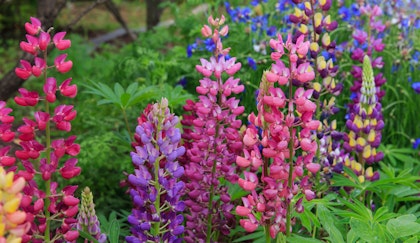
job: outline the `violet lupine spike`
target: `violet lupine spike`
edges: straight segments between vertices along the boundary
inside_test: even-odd
[[[15,69],[16,76],[26,80],[32,76],[45,78],[42,92],[30,91],[23,88],[19,89],[20,95],[13,100],[20,106],[36,106],[42,103],[46,110],[37,110],[32,117],[24,117],[22,124],[18,126],[16,133],[11,131],[13,119],[9,114],[12,110],[5,107],[5,102],[0,101],[0,138],[5,142],[11,142],[16,136],[20,141],[20,147],[15,152],[14,157],[8,155],[9,146],[0,151],[2,166],[10,166],[8,171],[15,171],[17,176],[22,177],[28,182],[24,188],[20,207],[25,211],[31,227],[22,237],[22,242],[43,242],[53,240],[58,241],[75,241],[79,236],[78,231],[70,227],[77,221],[73,218],[77,214],[79,200],[73,196],[77,186],[67,186],[61,189],[53,179],[60,173],[64,179],[70,179],[80,174],[81,169],[76,166],[78,159],[71,157],[77,155],[80,150],[80,146],[74,142],[76,137],[72,136],[63,142],[57,142],[65,139],[54,140],[51,135],[52,123],[58,130],[71,131],[71,121],[77,116],[73,106],[58,105],[59,109],[49,113],[49,106],[57,101],[57,82],[55,78],[47,76],[47,49],[52,46],[65,51],[71,44],[71,40],[63,40],[65,32],[61,32],[59,36],[51,38],[50,31],[44,31],[40,21],[36,18],[31,18],[31,23],[26,23],[25,28],[27,32],[26,41],[20,43],[21,49],[35,56],[33,65],[24,59],[20,62],[22,66]],[[74,98],[78,91],[76,85],[70,85],[68,80],[59,86],[61,95]],[[56,68],[61,72],[69,71],[72,66],[72,62],[61,59]],[[16,159],[22,163],[22,170],[14,165]],[[70,155],[65,163],[60,163],[63,155]],[[51,224],[52,219],[62,222],[60,224]]]
[[[77,230],[86,232],[96,239],[99,243],[103,243],[107,241],[107,236],[102,232],[101,234],[100,223],[96,215],[95,209],[95,205],[93,201],[93,195],[89,188],[90,187],[85,187],[82,193],[81,198],[81,203],[79,213],[77,217],[77,222],[76,226]],[[77,200],[73,197],[69,197],[65,200],[72,201]]]
[[[248,233],[256,230],[259,225],[264,226],[273,239],[280,232],[290,235],[293,219],[291,219],[292,207],[298,212],[303,212],[302,199],[310,200],[316,197],[308,178],[319,171],[320,165],[313,163],[317,147],[314,133],[321,123],[312,119],[317,105],[310,100],[313,90],[300,87],[293,92],[292,80],[296,79],[301,82],[306,83],[314,79],[314,69],[303,59],[299,59],[298,54],[305,56],[309,46],[309,41],[305,41],[302,34],[294,44],[290,35],[285,43],[279,34],[277,40],[271,39],[270,44],[273,49],[272,58],[275,62],[272,66],[270,71],[266,71],[263,75],[257,100],[257,114],[251,113],[248,118],[250,123],[247,128],[243,139],[244,147],[242,156],[237,156],[236,164],[244,169],[244,177],[238,180],[238,184],[251,194],[242,198],[243,205],[236,207],[236,213],[244,218],[239,221],[241,225]],[[287,55],[291,66],[287,68],[281,59],[282,55]],[[262,168],[262,174],[260,178],[257,173]],[[297,198],[297,202],[293,204],[293,198]],[[283,91],[282,87],[286,87],[287,93]]]
[[[209,60],[201,59],[201,65],[196,65],[196,70],[204,76],[196,90],[200,99],[196,102],[189,100],[184,107],[186,113],[181,122],[184,128],[183,138],[187,153],[182,157],[182,163],[185,167],[186,196],[185,203],[187,207],[186,218],[186,231],[184,237],[185,242],[212,242],[223,241],[225,236],[229,234],[235,223],[235,217],[231,212],[234,206],[231,201],[225,181],[236,183],[238,178],[234,165],[236,156],[240,154],[242,146],[241,138],[239,131],[242,123],[237,117],[243,113],[244,107],[239,105],[239,100],[233,96],[240,93],[244,90],[244,86],[240,84],[240,80],[232,76],[241,68],[241,63],[236,63],[236,57],[227,60],[226,56],[231,48],[223,48],[221,37],[228,33],[228,25],[222,26],[225,20],[224,16],[216,19],[209,17],[208,21],[210,26],[205,25],[201,30],[205,37],[211,37],[216,44],[214,54]]]
[[[133,174],[128,175],[128,181],[130,185],[130,193],[134,206],[131,214],[128,218],[129,223],[132,225],[131,230],[132,235],[126,237],[126,242],[182,242],[181,237],[184,231],[183,221],[184,219],[181,213],[185,207],[184,202],[180,199],[183,194],[184,188],[184,182],[180,181],[180,177],[184,174],[184,168],[177,163],[177,158],[183,155],[185,151],[184,147],[179,145],[181,138],[180,130],[176,126],[178,123],[178,117],[170,113],[167,100],[162,98],[161,102],[148,106],[138,120],[139,123],[136,129],[136,136],[135,152],[131,152],[132,161],[135,169]]]

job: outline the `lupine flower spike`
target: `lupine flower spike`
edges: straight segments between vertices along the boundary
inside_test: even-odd
[[[22,191],[25,185],[25,179],[22,177],[15,177],[14,172],[6,172],[2,166],[0,166],[0,235],[0,242],[9,243],[20,243],[24,234],[29,230],[30,224],[26,221],[27,216],[25,212],[18,209],[21,202],[23,196]]]
[[[77,214],[79,200],[72,195],[78,186],[71,186],[59,187],[58,183],[54,181],[60,173],[64,179],[70,179],[78,175],[82,169],[76,166],[78,160],[74,157],[80,152],[80,146],[74,142],[77,136],[54,139],[52,135],[59,131],[69,132],[71,128],[71,122],[77,114],[72,105],[54,104],[57,100],[57,90],[63,96],[73,98],[77,93],[77,86],[70,84],[71,77],[57,87],[57,80],[53,77],[47,77],[47,70],[53,68],[60,72],[68,72],[73,65],[71,61],[65,60],[68,54],[61,54],[55,60],[55,65],[47,65],[47,50],[51,47],[55,47],[60,50],[64,50],[70,47],[72,41],[64,39],[65,32],[59,32],[51,39],[51,29],[44,32],[40,21],[36,18],[31,18],[31,22],[25,24],[27,41],[23,41],[19,44],[22,50],[35,56],[33,65],[24,59],[20,62],[22,66],[15,69],[16,76],[26,80],[32,76],[41,77],[44,81],[43,92],[31,91],[24,88],[19,89],[19,95],[13,99],[20,106],[36,106],[41,103],[44,107],[33,113],[33,117],[24,117],[22,125],[17,127],[17,132],[13,132],[11,124],[15,119],[9,114],[12,110],[5,107],[5,102],[0,101],[0,138],[5,142],[11,142],[16,136],[20,146],[16,151],[14,157],[8,154],[10,146],[0,149],[0,161],[2,166],[12,166],[7,170],[16,171],[16,176],[28,182],[23,190],[23,194],[19,200],[21,208],[25,211],[27,220],[30,225],[29,230],[22,233],[22,242],[31,242],[38,243],[42,242],[75,241],[79,235],[78,231],[71,228],[77,220],[73,217]],[[22,165],[21,170],[15,165],[16,161],[20,161]],[[64,155],[67,159],[64,163],[60,162]]]
[[[239,100],[232,95],[241,93],[244,89],[243,85],[239,84],[240,80],[232,76],[241,69],[241,63],[237,63],[235,57],[228,58],[229,48],[223,48],[221,37],[229,34],[227,25],[223,26],[225,17],[217,18],[209,17],[208,21],[211,26],[203,26],[202,33],[207,37],[211,37],[217,45],[211,60],[201,59],[201,65],[196,65],[196,70],[204,76],[196,90],[200,96],[198,102],[188,101],[184,108],[187,113],[181,122],[184,127],[183,137],[187,152],[182,159],[182,163],[185,167],[186,197],[185,203],[187,207],[186,218],[186,230],[184,240],[188,242],[204,242],[225,241],[224,236],[229,235],[230,229],[234,227],[235,219],[231,212],[233,207],[226,182],[236,183],[238,178],[235,172],[234,163],[241,150],[242,144],[240,135],[238,131],[241,126],[241,121],[236,117],[243,113],[244,107],[239,105]]]
[[[88,233],[96,239],[100,243],[106,242],[107,237],[105,234],[101,233],[100,224],[95,212],[95,205],[93,201],[93,195],[88,186],[82,192],[80,209],[77,218],[77,222],[76,227],[79,231],[83,231]],[[75,200],[71,198],[67,200]]]
[[[353,161],[354,164],[345,164],[349,167],[352,168],[359,177],[359,181],[362,182],[366,179],[371,180],[376,180],[380,178],[378,172],[373,172],[372,167],[368,167],[365,171],[365,165],[371,165],[382,160],[384,156],[382,152],[378,152],[375,150],[379,147],[381,140],[381,131],[384,126],[382,115],[382,108],[381,104],[378,100],[377,93],[377,89],[375,86],[372,65],[368,56],[366,55],[363,62],[362,85],[358,98],[358,103],[353,104],[353,111],[350,115],[350,119],[347,120],[346,125],[350,131],[345,137],[344,148],[349,152],[355,152],[358,161]]]
[[[302,87],[295,89],[293,85],[293,79],[306,84],[315,78],[314,71],[308,62],[304,59],[309,49],[309,41],[304,41],[304,35],[300,36],[294,44],[290,34],[284,43],[280,34],[277,39],[272,39],[269,44],[274,50],[271,55],[272,60],[275,61],[270,70],[264,73],[260,87],[257,106],[258,114],[250,114],[248,118],[250,123],[243,138],[244,148],[242,156],[238,156],[236,160],[237,165],[245,169],[243,177],[238,180],[239,186],[251,194],[242,198],[243,205],[236,207],[236,213],[244,218],[240,220],[240,224],[246,231],[251,232],[255,231],[259,225],[264,226],[267,238],[275,238],[279,232],[290,234],[293,221],[291,216],[293,209],[300,213],[304,210],[302,204],[303,199],[312,200],[315,196],[308,178],[318,172],[320,165],[313,162],[317,148],[314,131],[319,127],[320,122],[312,119],[317,105],[310,100],[313,93],[312,89],[306,90]],[[280,58],[284,55],[288,57],[290,67],[286,66]],[[262,168],[262,173],[260,178],[258,172]],[[283,86],[288,92],[283,92]]]
[[[167,99],[163,98],[160,102],[148,106],[138,120],[135,137],[136,143],[135,148],[135,152],[131,152],[132,161],[134,166],[134,173],[128,176],[128,181],[131,187],[130,193],[134,206],[131,214],[128,218],[128,222],[132,225],[131,230],[132,235],[126,237],[126,241],[130,243],[151,242],[181,242],[184,231],[183,223],[184,219],[181,213],[185,207],[185,203],[180,199],[184,190],[184,182],[180,181],[180,177],[184,175],[184,169],[177,161],[178,157],[184,154],[185,148],[179,145],[181,137],[180,131],[176,126],[178,123],[178,117],[170,113]]]

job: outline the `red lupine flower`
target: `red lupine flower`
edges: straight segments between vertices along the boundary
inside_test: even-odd
[[[65,40],[63,39],[66,34],[66,32],[59,32],[55,34],[53,38],[54,45],[55,45],[57,49],[62,50],[64,50],[70,47],[71,45],[71,41],[69,40]]]
[[[34,17],[30,17],[30,19],[31,23],[25,23],[25,29],[29,35],[36,35],[41,29],[41,24],[40,20]]]
[[[66,57],[67,59],[67,54],[62,54],[55,58],[54,64],[58,72],[59,71],[61,73],[65,73],[69,71],[72,67],[73,64],[72,61],[65,61]]]
[[[0,122],[5,123],[13,123],[14,119],[14,117],[13,116],[9,116],[9,113],[12,112],[12,109],[6,107],[6,102],[2,101],[0,101]]]
[[[51,103],[55,102],[56,98],[56,94],[57,88],[56,83],[56,79],[52,77],[48,77],[43,87],[43,90],[46,96],[46,100]]]
[[[16,159],[14,157],[8,156],[7,155],[11,147],[10,146],[6,146],[2,148],[0,148],[0,165],[3,166],[11,166],[15,163]]]
[[[50,42],[51,38],[49,34],[49,33],[41,31],[41,33],[39,35],[38,41],[39,45],[39,49],[42,51],[45,51],[47,49],[48,45]]]
[[[30,35],[26,35],[28,42],[26,42],[22,41],[20,44],[20,48],[24,51],[33,55],[36,55],[38,51],[39,47],[38,40],[39,39],[35,37]]]
[[[29,91],[24,88],[21,88],[17,90],[21,95],[23,97],[17,97],[17,95],[14,99],[17,104],[21,106],[36,106],[39,100],[39,95],[37,92],[33,91]]]
[[[74,98],[77,94],[77,86],[75,85],[69,85],[72,80],[72,78],[70,78],[63,81],[63,82],[59,87],[59,89],[62,95],[67,97]]]
[[[36,65],[32,66],[32,74],[37,77],[39,77],[42,73],[46,67],[46,63],[44,59],[39,57],[35,57],[34,62],[35,60],[35,64]]]
[[[28,61],[24,60],[20,60],[20,62],[22,66],[22,68],[17,67],[15,70],[16,75],[22,79],[26,80],[27,79],[32,75],[32,67],[30,63]]]

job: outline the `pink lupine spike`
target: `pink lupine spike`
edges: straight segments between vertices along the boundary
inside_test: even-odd
[[[65,61],[66,57],[67,59],[67,54],[62,54],[55,58],[54,63],[55,66],[58,72],[59,71],[61,73],[65,73],[69,71],[72,67],[73,64],[72,61]]]
[[[66,34],[66,32],[59,32],[55,34],[53,38],[54,45],[55,45],[57,49],[61,50],[65,50],[71,46],[71,41],[69,40],[65,40],[63,39]]]
[[[31,23],[25,23],[25,28],[26,32],[30,35],[36,35],[41,29],[41,24],[40,20],[34,17],[30,17],[30,19]]]

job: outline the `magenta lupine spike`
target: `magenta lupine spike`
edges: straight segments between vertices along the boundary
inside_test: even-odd
[[[239,100],[232,95],[241,93],[245,87],[240,84],[240,80],[232,76],[241,68],[241,63],[237,63],[234,57],[228,59],[227,54],[231,48],[223,48],[221,37],[228,34],[228,27],[222,27],[225,20],[224,16],[217,18],[209,17],[208,21],[211,26],[205,25],[202,29],[202,34],[206,37],[211,37],[216,45],[215,53],[209,60],[201,59],[201,65],[196,65],[196,70],[204,76],[196,90],[200,99],[196,102],[189,100],[183,109],[188,113],[183,116],[182,123],[184,127],[183,140],[187,151],[181,162],[185,167],[186,196],[185,203],[187,207],[186,218],[186,231],[184,237],[185,242],[210,242],[223,241],[223,236],[228,235],[235,222],[235,218],[231,211],[234,206],[227,191],[227,185],[222,180],[237,183],[238,176],[235,172],[235,164],[236,156],[240,154],[242,146],[241,137],[239,133],[241,122],[237,117],[243,113],[244,107],[239,105]]]
[[[79,213],[77,217],[77,221],[76,228],[81,231],[87,232],[96,239],[100,243],[106,242],[107,237],[105,234],[101,233],[100,224],[95,212],[95,205],[93,201],[93,195],[89,188],[86,186],[82,193],[81,198],[82,201],[80,207]],[[69,197],[64,198],[64,201],[68,201],[69,203],[78,204],[78,199],[72,196],[67,196]]]
[[[134,167],[134,173],[128,176],[128,182],[130,185],[130,193],[134,206],[131,215],[128,216],[128,221],[131,225],[131,231],[132,235],[126,237],[126,241],[130,243],[145,242],[170,242],[176,243],[182,241],[181,235],[185,232],[183,224],[184,219],[181,213],[185,209],[185,204],[180,199],[184,191],[184,183],[180,179],[184,172],[184,168],[178,164],[177,159],[185,153],[185,148],[179,144],[181,139],[181,135],[180,131],[176,126],[178,123],[178,117],[170,113],[168,106],[168,101],[164,98],[160,102],[148,106],[138,120],[138,125],[136,129],[135,140],[134,146],[136,151],[131,153],[132,160]]]
[[[291,215],[293,206],[297,212],[303,212],[302,201],[303,196],[306,200],[312,200],[315,196],[308,178],[320,170],[320,165],[313,162],[317,147],[314,133],[320,124],[318,120],[313,120],[316,104],[310,100],[314,90],[301,87],[295,89],[292,83],[295,78],[304,84],[314,79],[314,71],[305,58],[309,45],[309,41],[304,41],[304,35],[300,36],[294,44],[290,35],[285,43],[279,34],[277,40],[271,40],[270,44],[274,51],[271,56],[274,63],[269,71],[264,72],[257,100],[257,114],[251,113],[248,118],[249,124],[243,138],[244,147],[243,156],[237,156],[237,165],[245,169],[243,178],[238,179],[239,185],[251,194],[242,198],[243,205],[236,208],[236,213],[244,218],[240,220],[240,224],[248,232],[253,232],[260,225],[265,227],[267,237],[275,238],[279,232],[289,235],[291,231],[292,220]],[[288,68],[281,59],[282,56],[287,56],[290,63]],[[262,174],[259,178],[257,172],[262,168]],[[297,202],[293,204],[293,198],[297,198]],[[288,92],[284,93],[282,88],[286,88]],[[298,56],[304,57],[301,60]]]
[[[20,62],[23,67],[15,69],[16,76],[26,80],[32,76],[43,78],[44,84],[42,92],[30,91],[24,88],[19,89],[20,95],[13,100],[20,106],[33,106],[40,109],[33,113],[33,117],[24,117],[21,125],[17,126],[17,132],[12,132],[13,117],[9,115],[12,110],[5,107],[5,102],[0,100],[0,138],[5,142],[10,142],[17,136],[20,147],[15,152],[14,156],[8,154],[10,147],[7,146],[0,150],[0,161],[2,166],[8,166],[10,171],[15,171],[16,175],[25,179],[28,183],[23,189],[23,194],[20,206],[26,213],[30,228],[22,237],[22,242],[28,242],[75,241],[78,237],[78,231],[72,227],[76,221],[75,217],[78,211],[78,200],[73,195],[78,186],[71,186],[59,187],[58,183],[54,181],[60,173],[64,179],[70,179],[80,174],[80,168],[76,166],[78,160],[70,156],[77,156],[80,150],[80,146],[74,143],[76,137],[72,136],[67,139],[52,140],[52,134],[56,130],[51,126],[54,122],[59,130],[70,131],[71,127],[70,122],[76,117],[76,112],[71,105],[55,104],[57,100],[57,82],[55,78],[47,76],[47,70],[55,67],[46,64],[47,56],[47,49],[54,46],[63,51],[70,46],[70,40],[63,40],[63,34],[52,39],[50,35],[51,29],[44,32],[40,21],[36,18],[31,18],[31,23],[25,24],[27,42],[20,42],[21,49],[35,56],[34,65],[24,60]],[[64,96],[74,97],[78,91],[75,85],[70,85],[68,79],[58,88]],[[61,54],[56,62],[56,69],[60,72],[69,71],[72,65],[72,61],[65,61],[66,54]],[[22,169],[16,166],[16,161],[22,162]],[[64,155],[68,158],[64,164],[61,160]],[[52,220],[60,222],[59,224],[51,223]],[[41,103],[43,107],[38,108]],[[55,110],[51,113],[53,106]]]

